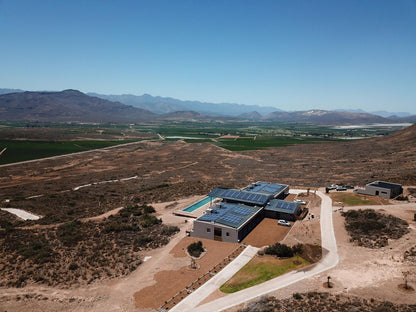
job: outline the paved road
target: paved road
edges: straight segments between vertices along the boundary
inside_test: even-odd
[[[322,259],[317,263],[307,268],[297,271],[293,271],[281,276],[263,283],[215,300],[197,307],[198,304],[203,301],[206,297],[212,293],[212,285],[206,283],[194,293],[187,297],[171,311],[185,311],[202,312],[221,311],[285,287],[297,282],[335,267],[339,261],[335,236],[333,227],[332,216],[332,200],[320,191],[315,193],[322,198],[321,210],[321,219],[320,217],[322,247],[327,250]],[[216,275],[217,280],[222,280],[220,276],[225,269]]]

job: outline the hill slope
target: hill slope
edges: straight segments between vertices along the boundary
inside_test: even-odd
[[[156,115],[146,110],[111,101],[89,96],[76,90],[66,90],[59,92],[33,92],[13,93],[0,95],[0,119],[10,121],[30,121],[53,122],[97,122],[101,123],[112,122],[133,122],[154,119]]]

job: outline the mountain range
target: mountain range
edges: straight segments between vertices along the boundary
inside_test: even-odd
[[[271,107],[263,107],[254,105],[232,104],[227,103],[217,104],[194,101],[183,101],[171,98],[159,97],[154,97],[150,95],[137,96],[133,95],[101,95],[93,93],[86,94],[76,90],[66,90],[58,92],[32,92],[15,89],[0,89],[0,120],[9,121],[71,122],[118,123],[131,123],[147,121],[168,120],[187,120],[198,121],[221,120],[247,120],[308,123],[328,125],[341,124],[367,123],[416,122],[416,116],[397,117],[399,116],[384,117],[362,111],[352,112],[341,110],[328,111],[324,110],[314,110],[287,112]]]
[[[86,93],[89,95],[113,101],[119,102],[148,110],[158,114],[164,114],[179,111],[195,111],[201,114],[212,116],[228,116],[235,117],[241,114],[257,111],[259,114],[264,115],[275,111],[279,111],[279,109],[274,107],[266,107],[255,105],[251,105],[227,103],[211,103],[196,101],[184,101],[168,97],[153,96],[146,94],[140,96],[132,95],[106,95],[94,93]]]

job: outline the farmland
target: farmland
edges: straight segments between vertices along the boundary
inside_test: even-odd
[[[72,124],[4,124],[0,125],[0,153],[0,165],[10,163],[98,149],[145,139],[156,139],[160,136],[168,141],[184,140],[188,143],[210,143],[232,151],[257,150],[292,145],[325,142],[334,142],[346,139],[353,139],[365,138],[389,134],[396,129],[382,126],[375,128],[339,129],[328,126],[320,126],[304,124],[291,124],[264,122],[221,122],[213,121],[208,123],[194,122],[175,122],[126,125]]]

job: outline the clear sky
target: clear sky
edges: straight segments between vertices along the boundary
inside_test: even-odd
[[[379,110],[416,112],[416,0],[336,0],[321,1],[275,0],[267,1],[257,0],[202,0],[130,1],[0,0],[0,88],[17,88],[27,90],[56,90],[71,89],[108,94],[148,94],[209,102],[227,102],[273,106],[285,110],[359,108],[369,111]]]

